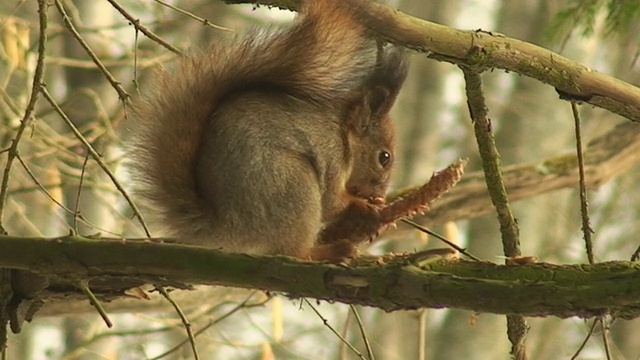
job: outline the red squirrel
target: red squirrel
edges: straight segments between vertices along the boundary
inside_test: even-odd
[[[357,6],[346,0],[308,0],[303,2],[294,23],[284,30],[261,29],[230,42],[218,42],[200,53],[183,57],[171,71],[157,70],[149,89],[134,105],[129,146],[134,177],[141,195],[153,205],[170,235],[178,242],[244,253],[286,255],[315,260],[338,260],[354,256],[356,246],[347,239],[323,239],[321,233],[334,221],[348,221],[347,216],[373,217],[387,190],[394,158],[394,132],[389,113],[407,73],[408,62],[403,49],[390,45],[381,46],[360,19]]]

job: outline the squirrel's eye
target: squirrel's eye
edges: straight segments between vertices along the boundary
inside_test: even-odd
[[[378,155],[378,158],[379,164],[385,167],[390,164],[391,160],[391,155],[389,152],[385,151],[380,151]]]

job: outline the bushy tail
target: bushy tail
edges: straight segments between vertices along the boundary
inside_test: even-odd
[[[134,162],[134,173],[141,187],[140,192],[156,206],[165,222],[173,229],[192,229],[193,233],[198,233],[197,226],[211,222],[207,206],[199,196],[195,178],[195,167],[205,125],[225,97],[244,90],[276,88],[297,97],[321,104],[343,99],[347,93],[360,87],[376,61],[376,46],[366,29],[356,18],[356,9],[345,0],[308,0],[302,5],[301,13],[290,28],[283,30],[258,31],[248,36],[230,43],[217,43],[203,54],[183,57],[172,71],[158,70],[150,91],[134,107],[134,119],[129,150]]]

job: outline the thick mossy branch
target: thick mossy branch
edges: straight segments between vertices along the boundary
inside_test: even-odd
[[[556,265],[546,264],[498,265],[490,263],[455,260],[421,260],[417,257],[399,257],[385,264],[367,263],[351,266],[304,261],[280,256],[272,257],[225,253],[198,247],[140,241],[98,240],[70,236],[56,239],[0,237],[0,268],[28,270],[51,277],[53,283],[86,279],[91,282],[107,278],[118,277],[146,282],[165,281],[230,286],[284,292],[293,297],[305,297],[378,307],[387,311],[428,307],[433,308],[455,308],[502,314],[520,314],[530,316],[587,317],[610,312],[617,316],[632,318],[640,315],[640,264],[628,262],[616,262],[591,265]]]

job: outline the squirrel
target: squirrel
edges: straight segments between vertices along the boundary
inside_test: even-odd
[[[129,145],[134,180],[138,185],[138,191],[157,211],[168,232],[177,242],[251,254],[277,254],[315,260],[341,260],[355,255],[355,244],[347,239],[336,239],[321,235],[331,224],[348,222],[350,217],[360,218],[362,224],[375,222],[376,212],[388,188],[394,157],[394,132],[389,113],[407,73],[408,61],[403,48],[379,44],[360,18],[357,6],[346,0],[305,0],[291,27],[282,30],[262,29],[230,42],[220,42],[199,53],[182,57],[172,71],[161,69],[156,72],[148,94],[134,103]]]

